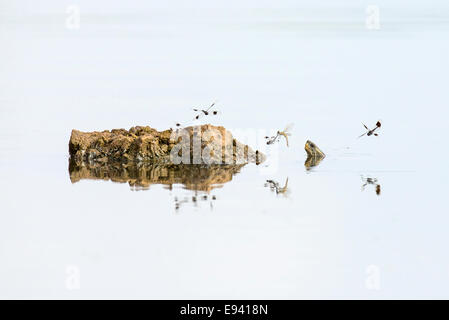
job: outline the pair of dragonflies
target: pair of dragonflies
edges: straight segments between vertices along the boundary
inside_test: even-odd
[[[197,108],[193,108],[193,111],[197,113],[196,114],[194,120],[197,120],[201,118],[202,116],[217,115],[221,112],[220,111],[214,107],[216,103],[214,101],[208,108],[204,109]],[[181,123],[176,123],[176,127],[180,127],[182,126]]]
[[[363,127],[364,126],[367,131],[358,137],[360,138],[366,135],[368,136],[375,135],[373,136],[378,136],[378,133],[375,131],[378,130],[381,126],[381,122],[379,121],[378,120],[374,128],[373,129],[369,129],[366,125],[362,123]]]
[[[265,136],[266,141],[267,145],[271,145],[278,141],[283,137],[285,138],[287,146],[288,148],[289,144],[288,137],[291,136],[290,130],[292,129],[293,125],[294,124],[290,124],[286,126],[284,130],[280,131],[279,129],[276,134],[276,135],[269,137],[270,136]]]
[[[193,111],[197,112],[197,115],[195,116],[195,120],[197,120],[202,116],[214,115],[218,115],[219,111],[217,109],[213,108],[215,106],[215,102],[214,102],[206,109],[201,109],[193,108]]]

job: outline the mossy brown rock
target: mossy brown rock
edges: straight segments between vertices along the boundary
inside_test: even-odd
[[[189,163],[200,164],[206,152],[211,163],[239,164],[252,162],[259,163],[264,160],[264,155],[237,141],[224,127],[208,125],[193,126],[175,130],[171,129],[163,131],[158,131],[148,126],[139,126],[133,127],[129,130],[121,129],[116,129],[99,132],[84,132],[73,130],[70,138],[69,149],[71,160],[78,163],[85,162],[109,163],[118,162],[124,163],[135,162],[163,163],[168,164],[173,163],[173,155],[181,157]],[[186,151],[186,155],[181,154]]]

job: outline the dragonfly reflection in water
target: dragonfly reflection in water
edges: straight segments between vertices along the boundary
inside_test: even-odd
[[[181,205],[191,203],[196,207],[198,206],[198,202],[205,202],[209,201],[209,205],[211,210],[212,210],[214,206],[213,204],[217,198],[215,195],[211,195],[205,194],[199,196],[196,192],[195,195],[190,197],[185,197],[181,200],[179,200],[175,195],[174,199],[175,205],[175,210],[179,212]]]
[[[381,194],[381,187],[379,183],[377,178],[366,177],[366,179],[363,175],[361,176],[363,183],[361,190],[364,191],[366,186],[368,185],[372,185],[375,187],[375,191],[378,196]]]
[[[266,136],[265,135],[266,142],[267,140],[266,144],[269,145],[274,144],[274,143],[279,141],[282,135],[285,138],[287,147],[289,147],[289,142],[288,137],[291,136],[291,132],[290,132],[293,126],[293,124],[290,124],[286,126],[284,130],[280,131],[281,130],[278,130],[275,136],[270,136],[272,137]]]

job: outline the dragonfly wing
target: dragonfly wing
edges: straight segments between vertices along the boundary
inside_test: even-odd
[[[294,123],[291,123],[287,125],[283,131],[285,133],[290,135],[292,133],[289,133],[292,129],[294,125]]]

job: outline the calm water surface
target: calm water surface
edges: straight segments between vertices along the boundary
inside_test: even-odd
[[[219,9],[202,4],[198,9],[165,7],[140,3],[133,10],[116,3],[96,5],[81,1],[81,23],[78,31],[65,28],[66,8],[53,1],[43,1],[40,7],[25,1],[23,7],[5,0],[0,21],[0,179],[1,208],[0,221],[0,298],[449,298],[449,276],[447,188],[447,143],[449,94],[447,90],[449,9],[443,0],[430,4],[381,2],[381,30],[372,31],[365,29],[365,5],[349,0],[330,6],[315,6],[312,1],[297,5],[285,0],[278,8],[266,7],[248,1]],[[87,131],[148,125],[162,130],[191,117],[191,106],[206,105],[216,99],[222,114],[211,123],[227,127],[244,142],[244,130],[262,132],[252,146],[263,148],[265,130],[283,128],[287,123],[295,122],[289,149],[282,143],[268,150],[269,161],[258,166],[249,163],[220,183],[177,180],[160,183],[135,183],[137,176],[98,180],[94,173],[79,176],[69,169],[68,142],[72,128]],[[328,155],[317,167],[306,169],[304,143],[310,138]],[[362,122],[372,125],[380,118],[383,124],[379,137],[356,138],[363,132]]]

